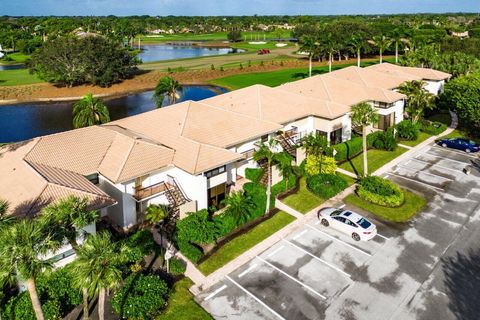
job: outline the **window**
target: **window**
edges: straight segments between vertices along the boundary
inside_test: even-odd
[[[394,117],[395,113],[391,112],[393,113],[391,113],[387,115],[379,115],[378,123],[374,124],[374,127],[381,130],[386,130],[392,126],[394,125]]]
[[[345,223],[346,223],[346,219],[343,217],[339,217],[337,216],[332,218],[335,219],[340,222]]]
[[[357,228],[355,227],[359,227],[357,225],[350,221],[351,220],[346,219],[345,222],[347,225]]]
[[[342,128],[340,128],[335,130],[330,133],[330,144],[333,145],[337,144],[342,142]]]
[[[225,172],[226,171],[226,167],[224,166],[220,167],[209,171],[204,173],[207,178],[210,178],[216,176]]]
[[[268,141],[268,135],[265,135],[261,137],[261,142],[264,143]]]
[[[363,228],[366,229],[370,227],[371,225],[371,223],[367,220],[363,218],[362,218],[356,222]]]
[[[331,216],[337,216],[343,212],[343,210],[341,209],[337,209],[339,210],[336,210],[329,215]]]
[[[99,177],[98,173],[94,173],[96,174],[90,174],[92,175],[85,176],[90,182],[96,185],[100,184],[99,183]]]
[[[220,209],[225,206],[222,204],[222,200],[225,200],[226,184],[224,183],[217,186],[213,187],[208,190],[208,206],[209,208],[213,206],[217,209]]]

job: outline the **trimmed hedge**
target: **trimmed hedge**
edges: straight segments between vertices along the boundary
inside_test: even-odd
[[[335,159],[336,160],[340,162],[345,160],[350,159],[362,152],[363,145],[362,144],[362,137],[355,137],[350,140],[333,146],[334,149],[336,150]]]
[[[322,174],[308,177],[306,181],[308,189],[313,193],[325,199],[328,199],[334,196],[348,187],[348,183],[342,177],[335,174]]]
[[[390,181],[377,176],[370,176],[360,180],[358,184],[357,191],[357,195],[361,198],[372,203],[388,207],[397,207],[403,204],[404,200],[404,194],[400,187]]]
[[[125,246],[126,249],[124,253],[128,263],[136,263],[142,260],[146,256],[150,255],[156,250],[157,246],[151,232],[147,230],[143,229],[136,232],[132,234],[126,238],[121,240],[120,244]]]
[[[179,275],[184,274],[186,270],[186,266],[184,262],[181,260],[175,257],[174,257],[170,259],[169,264],[169,272],[174,275]]]
[[[263,170],[260,168],[246,168],[245,171],[245,177],[249,180],[255,183],[258,183],[263,175]]]

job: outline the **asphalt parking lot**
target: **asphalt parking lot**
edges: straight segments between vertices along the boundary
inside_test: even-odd
[[[475,156],[430,145],[398,165],[384,176],[415,192],[424,194],[429,200],[429,205],[409,224],[384,223],[364,212],[377,226],[378,236],[367,242],[356,242],[348,236],[319,224],[317,219],[313,219],[247,263],[228,275],[220,282],[197,296],[196,300],[217,319],[457,319],[459,312],[467,319],[464,312],[466,298],[452,306],[456,302],[447,283],[458,283],[453,279],[445,280],[445,260],[475,245],[480,238],[480,215],[478,207],[480,202],[480,173],[474,168],[469,176],[462,172],[465,166],[476,160]],[[478,315],[474,305],[465,312]],[[457,286],[454,291],[456,297],[462,289]]]

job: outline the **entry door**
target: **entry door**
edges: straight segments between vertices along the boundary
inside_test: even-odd
[[[226,184],[224,183],[217,186],[213,187],[208,190],[208,206],[209,208],[213,206],[217,208],[218,209],[220,209],[225,206],[221,203],[224,198],[225,200],[226,188]]]

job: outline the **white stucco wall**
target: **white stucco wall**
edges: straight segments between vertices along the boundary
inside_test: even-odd
[[[314,130],[319,130],[327,133],[327,140],[331,139],[329,133],[335,130],[340,127],[342,127],[342,142],[350,140],[351,136],[352,128],[351,123],[351,119],[349,114],[345,114],[345,115],[333,120],[329,120],[321,118],[315,117],[313,119]]]
[[[376,108],[379,115],[388,115],[392,113],[395,113],[394,119],[394,123],[397,124],[403,120],[404,106],[404,100],[399,100],[394,103],[392,107],[388,108]]]
[[[443,91],[443,89],[445,82],[444,80],[439,81],[425,80],[426,84],[425,89],[431,93],[435,95],[437,95]]]

